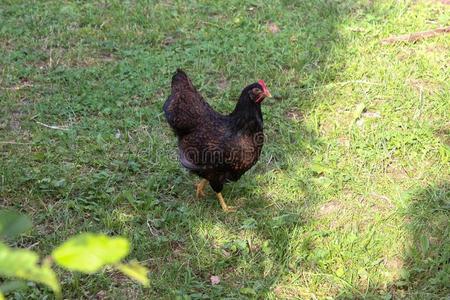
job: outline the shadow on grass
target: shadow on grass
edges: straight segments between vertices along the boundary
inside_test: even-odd
[[[264,297],[273,296],[273,290],[293,269],[302,268],[309,250],[310,240],[302,227],[310,218],[310,210],[319,199],[308,176],[315,176],[306,170],[301,172],[294,186],[288,186],[284,188],[298,190],[293,194],[287,190],[287,198],[270,192],[272,182],[279,173],[288,172],[293,175],[297,170],[298,165],[283,164],[291,158],[287,155],[278,157],[277,161],[272,158],[274,149],[269,149],[255,169],[250,171],[239,182],[228,184],[224,190],[223,195],[229,204],[241,206],[238,212],[230,214],[223,213],[212,191],[208,186],[206,198],[199,200],[194,198],[194,186],[189,182],[193,177],[185,173],[179,174],[186,180],[179,180],[181,193],[174,200],[169,200],[171,196],[157,205],[164,211],[165,224],[176,224],[176,228],[168,228],[163,225],[161,230],[170,236],[170,232],[184,232],[184,236],[172,237],[166,245],[167,253],[162,257],[166,264],[160,262],[153,264],[151,268],[164,269],[167,273],[157,280],[165,286],[163,293],[168,293],[174,296],[197,298],[244,297]],[[308,138],[308,147],[321,147],[315,135],[297,123],[298,134]],[[209,278],[214,275],[221,279],[221,285],[211,285]],[[311,156],[306,149],[297,145],[299,153],[305,153],[303,159]],[[179,202],[179,198],[187,198],[188,201]],[[168,289],[168,281],[173,282]]]
[[[411,203],[406,213],[407,227],[411,239],[405,254],[403,269],[401,273],[401,278],[391,286],[393,297],[405,297],[417,299],[443,299],[450,295],[450,205],[450,182],[443,182],[429,187],[421,191],[412,194]]]

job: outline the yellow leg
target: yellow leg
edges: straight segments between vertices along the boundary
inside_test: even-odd
[[[229,206],[227,206],[221,193],[217,193],[217,196],[221,206],[225,213],[226,212],[235,212],[236,210],[236,208]]]
[[[196,189],[196,194],[197,198],[200,198],[205,196],[204,189],[206,185],[209,182],[205,179],[202,179],[198,184],[197,182]]]

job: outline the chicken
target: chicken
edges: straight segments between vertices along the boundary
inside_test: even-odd
[[[264,141],[263,130],[263,121],[261,109],[261,102],[267,97],[272,97],[263,80],[249,85],[243,89],[237,104],[232,113],[228,115],[219,114],[205,101],[195,88],[185,72],[178,69],[172,79],[171,94],[166,101],[163,108],[167,121],[178,137],[179,158],[182,166],[203,179],[197,185],[197,198],[204,196],[203,190],[208,182],[215,192],[222,208],[226,213],[237,210],[227,205],[221,193],[225,183],[229,181],[236,181],[258,161]]]

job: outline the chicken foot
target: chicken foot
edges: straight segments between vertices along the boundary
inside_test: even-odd
[[[200,198],[205,196],[205,194],[204,189],[209,180],[203,179],[201,180],[196,185],[196,194],[197,198]],[[227,205],[221,193],[217,193],[217,196],[220,204],[224,212],[235,212],[236,210],[236,208]]]
[[[205,195],[204,189],[206,185],[209,182],[206,179],[202,179],[201,181],[196,184],[196,197],[199,198],[204,197]]]
[[[235,212],[237,210],[236,208],[231,206],[227,206],[221,193],[217,193],[217,196],[221,206],[224,212]]]

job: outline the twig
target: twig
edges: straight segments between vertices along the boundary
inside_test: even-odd
[[[159,236],[161,235],[161,231],[155,228],[150,224],[151,222],[152,221],[147,219],[147,225],[149,229],[151,234],[154,236]]]
[[[404,35],[394,36],[381,40],[381,44],[385,45],[390,44],[397,42],[414,42],[423,39],[433,37],[440,34],[450,33],[450,26],[446,27],[443,27],[428,31],[418,32],[413,33]]]
[[[34,85],[26,83],[25,84],[13,86],[14,87],[0,87],[3,90],[7,90],[14,91],[22,89],[27,87],[31,87]]]
[[[68,130],[67,126],[60,126],[48,125],[38,121],[34,121],[38,124],[47,128],[59,130]]]
[[[372,85],[383,86],[384,84],[377,82],[373,82],[362,80],[350,80],[352,81],[334,82],[328,84],[317,86],[305,88],[300,88],[300,90],[305,91],[310,90],[314,90],[331,87],[338,86],[343,86],[349,84],[353,84]]]
[[[28,246],[27,249],[30,249],[36,246],[41,242],[39,241],[36,242]]]
[[[27,145],[32,143],[26,143],[11,141],[0,141],[0,144],[4,144],[19,145]]]

